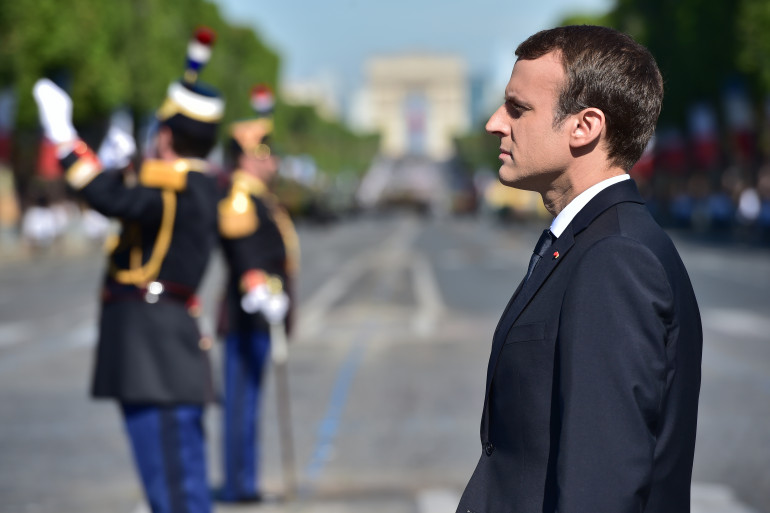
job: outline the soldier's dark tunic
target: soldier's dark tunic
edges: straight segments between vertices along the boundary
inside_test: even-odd
[[[283,288],[290,295],[292,277],[298,266],[298,239],[292,223],[288,215],[260,179],[241,171],[235,171],[229,196],[220,203],[220,227],[223,248],[230,267],[230,275],[226,296],[227,324],[223,359],[225,390],[223,405],[224,479],[218,498],[226,502],[258,499],[260,446],[258,433],[260,420],[262,383],[271,344],[269,324],[261,313],[246,313],[241,306],[241,299],[250,286],[246,277],[251,273],[257,273],[269,287]],[[286,326],[290,325],[290,314],[286,319]]]
[[[227,331],[269,331],[269,325],[261,314],[248,314],[241,307],[243,274],[250,270],[260,270],[267,274],[279,277],[287,294],[292,295],[292,278],[298,267],[298,239],[291,219],[275,197],[260,180],[241,171],[233,173],[233,182],[230,196],[220,204],[222,246],[231,269],[227,294]],[[245,205],[246,212],[239,212],[239,202]],[[291,310],[286,324],[290,324]]]
[[[166,404],[201,404],[213,398],[207,354],[195,318],[198,313],[194,294],[200,283],[217,237],[217,193],[213,178],[205,173],[209,166],[204,160],[180,159],[175,162],[146,161],[140,171],[137,185],[128,185],[122,173],[92,171],[96,165],[87,154],[74,152],[63,160],[71,184],[94,209],[107,216],[121,219],[122,229],[118,244],[109,256],[103,290],[99,337],[92,392],[95,397],[115,399],[123,403]]]

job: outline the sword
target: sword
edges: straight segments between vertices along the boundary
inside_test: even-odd
[[[287,363],[288,357],[288,345],[286,331],[283,322],[270,323],[271,355],[275,372],[278,417],[281,445],[281,454],[286,500],[291,500],[295,497],[296,485],[296,475],[293,436],[291,418],[289,388]]]

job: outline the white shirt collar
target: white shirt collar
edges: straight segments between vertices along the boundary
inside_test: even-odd
[[[550,231],[558,238],[574,218],[593,197],[606,188],[622,181],[630,179],[629,174],[625,173],[604,180],[590,187],[581,193],[570,202],[556,217],[553,221],[550,227]]]

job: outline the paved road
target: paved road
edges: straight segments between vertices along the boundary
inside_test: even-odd
[[[387,218],[361,218],[324,227],[300,226],[304,267],[299,284],[300,323],[289,366],[301,498],[291,506],[273,504],[258,511],[346,512],[351,511],[432,513],[452,510],[479,454],[478,426],[490,340],[498,316],[523,273],[540,227],[503,227],[486,220],[421,219],[395,215]],[[60,256],[6,260],[0,264],[0,484],[0,513],[138,511],[141,497],[114,404],[87,400],[96,309],[95,299],[103,264],[99,253],[64,251]],[[703,313],[705,330],[704,372],[694,485],[695,513],[770,513],[770,313],[766,296],[770,286],[770,250],[716,246],[675,236],[691,275]],[[265,490],[279,492],[282,488],[277,425],[269,415],[263,427]],[[207,418],[212,482],[218,482],[218,408],[210,408]],[[207,275],[204,302],[211,312],[224,271],[217,260]],[[275,412],[271,380],[266,411]],[[216,367],[220,356],[216,347],[212,355]]]

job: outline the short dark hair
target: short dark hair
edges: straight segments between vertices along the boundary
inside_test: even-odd
[[[554,122],[558,126],[568,115],[575,114],[588,107],[601,109],[605,115],[607,129],[608,157],[612,163],[628,171],[639,159],[653,134],[661,108],[663,95],[663,80],[654,58],[646,48],[624,33],[606,27],[583,25],[560,27],[542,31],[533,35],[519,45],[515,53],[519,60],[533,60],[552,52],[558,52],[567,77],[558,99]]]
[[[194,158],[205,159],[211,151],[216,143],[218,123],[206,123],[193,120],[181,115],[176,115],[160,123],[170,129],[172,136],[171,146],[174,152],[181,157],[186,158]]]

